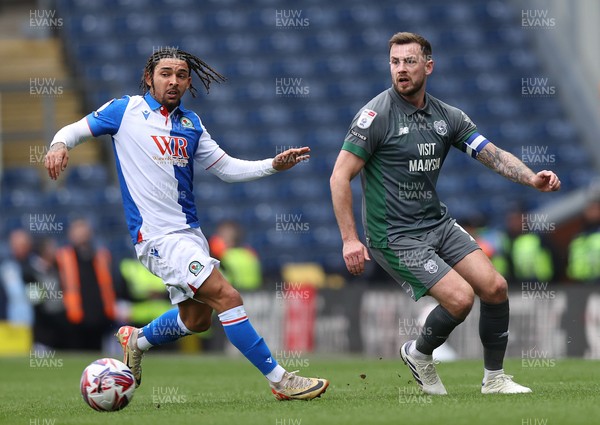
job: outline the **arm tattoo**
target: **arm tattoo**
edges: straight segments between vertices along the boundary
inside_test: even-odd
[[[507,178],[511,181],[527,185],[534,174],[532,170],[528,168],[525,164],[513,155],[489,143],[478,155],[477,159],[482,163],[499,174]]]
[[[49,147],[49,151],[54,151],[66,148],[66,144],[63,142],[58,142]]]

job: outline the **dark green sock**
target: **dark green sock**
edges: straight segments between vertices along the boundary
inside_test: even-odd
[[[464,320],[459,320],[453,317],[445,308],[439,305],[429,313],[419,336],[416,341],[415,348],[420,352],[427,355],[431,355],[434,349],[443,344],[455,327],[459,325]]]
[[[509,313],[509,301],[498,304],[488,304],[482,301],[480,309],[479,334],[484,350],[484,368],[491,371],[503,369],[503,362],[508,341]]]

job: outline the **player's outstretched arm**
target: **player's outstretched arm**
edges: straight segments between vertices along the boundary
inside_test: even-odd
[[[67,167],[69,157],[68,150],[74,147],[87,138],[93,136],[85,118],[64,127],[57,132],[52,141],[49,149],[44,160],[44,165],[48,172],[50,178],[56,180],[59,176]]]
[[[558,177],[553,171],[543,170],[536,174],[520,160],[510,153],[501,149],[489,142],[477,156],[478,160],[489,168],[512,181],[532,187],[540,191],[545,192],[556,191],[560,189],[561,183]]]
[[[352,193],[350,184],[351,180],[355,177],[365,164],[364,160],[353,154],[342,149],[338,157],[330,179],[330,186],[332,194],[332,200],[334,212],[341,233],[343,244],[343,257],[348,271],[354,275],[360,275],[364,270],[364,264],[365,260],[370,260],[367,248],[360,241],[357,232],[352,207]]]
[[[250,181],[265,177],[281,171],[289,169],[299,163],[308,159],[310,148],[306,147],[289,149],[279,154],[274,158],[270,158],[262,160],[254,161],[245,160],[231,157],[221,150],[222,154],[220,158],[209,166],[206,170],[217,176],[222,180],[229,183]],[[216,142],[212,141],[213,145]]]

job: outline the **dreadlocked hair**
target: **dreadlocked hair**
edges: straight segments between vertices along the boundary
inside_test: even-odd
[[[200,79],[206,90],[208,95],[211,82],[221,83],[227,80],[224,76],[217,72],[198,57],[177,48],[166,48],[155,51],[147,60],[141,80],[140,84],[140,88],[144,93],[151,87],[146,82],[146,75],[150,76],[153,84],[153,76],[155,68],[159,61],[166,58],[179,59],[185,61],[189,68],[191,74],[192,70]],[[193,98],[196,97],[197,89],[190,83],[189,90]]]

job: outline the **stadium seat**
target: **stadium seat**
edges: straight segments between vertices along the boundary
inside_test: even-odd
[[[16,189],[39,189],[42,185],[41,170],[34,167],[11,167],[3,170],[2,177],[2,193]]]
[[[103,191],[106,187],[108,183],[108,172],[105,165],[88,164],[70,167],[66,173],[66,186],[69,188],[94,189],[100,189]]]
[[[238,0],[199,2],[192,0],[109,0],[102,2],[87,0],[56,0],[56,8],[65,21],[64,31],[59,32],[76,75],[81,76],[87,111],[94,110],[115,96],[139,93],[138,85],[143,65],[149,55],[160,46],[180,47],[197,54],[229,79],[226,83],[212,86],[208,97],[197,80],[198,97],[185,99],[185,106],[198,112],[212,137],[233,156],[251,159],[272,157],[285,146],[311,146],[311,160],[290,172],[261,181],[228,186],[207,173],[198,173],[194,189],[201,222],[208,228],[226,216],[243,222],[267,269],[276,270],[281,264],[300,258],[321,263],[331,271],[345,270],[341,255],[319,248],[336,246],[337,226],[331,210],[328,179],[353,116],[373,97],[390,86],[387,41],[399,29],[419,31],[432,42],[435,67],[428,83],[431,94],[464,110],[490,140],[518,155],[523,147],[538,143],[552,148],[564,187],[581,184],[595,176],[586,151],[579,143],[577,129],[565,119],[559,97],[541,99],[520,97],[523,76],[544,75],[532,46],[531,34],[520,26],[517,9],[511,2],[456,0],[450,8],[445,0],[418,2],[379,0],[376,7],[356,0],[342,4],[311,1],[301,7],[291,1],[262,0],[253,5]],[[498,221],[505,207],[499,197],[477,195],[488,190],[503,191],[510,187],[511,197],[537,205],[543,196],[506,182],[466,155],[452,149],[438,183],[440,193],[456,216],[468,214],[470,209],[479,209]],[[95,191],[115,184],[107,171],[71,170],[65,185],[73,194],[56,193],[46,200],[59,210],[74,205],[109,205],[116,209],[120,202],[119,189]],[[301,212],[320,233],[307,235],[276,232],[274,222],[276,211]],[[7,169],[1,187],[20,190],[12,197],[3,194],[3,201],[18,209],[23,202],[28,187],[40,187],[39,176],[15,176]],[[276,10],[299,10],[309,25],[307,29],[277,26]],[[276,89],[283,86],[282,78],[289,78],[308,88],[308,96],[282,96]],[[354,196],[361,197],[358,180],[352,186]],[[95,196],[84,193],[85,188],[94,188]],[[357,219],[361,202],[354,202]],[[298,254],[297,246],[309,246]],[[464,199],[466,190],[473,198]]]

